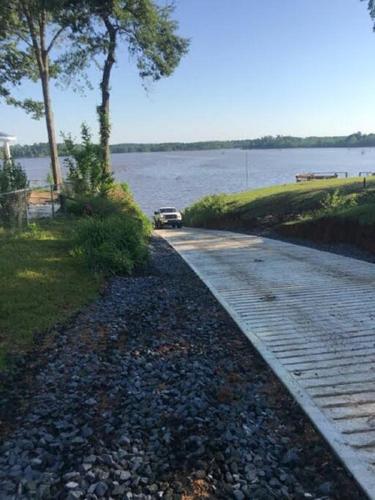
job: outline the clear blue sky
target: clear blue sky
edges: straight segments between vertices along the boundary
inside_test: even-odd
[[[190,51],[172,77],[154,84],[145,93],[134,67],[126,53],[119,53],[112,81],[112,143],[135,142],[185,141],[219,139],[250,138],[271,134],[318,135],[342,135],[356,131],[375,132],[375,37],[365,3],[358,0],[177,0],[176,16],[180,23],[180,33],[192,39]],[[78,134],[80,122],[85,121],[97,132],[95,109],[98,100],[98,73],[93,68],[89,75],[95,88],[83,98],[70,90],[54,89],[53,94],[57,130]],[[45,123],[31,120],[24,112],[0,105],[0,129],[17,134],[20,144],[46,140]],[[30,84],[22,88],[22,95],[39,94]]]

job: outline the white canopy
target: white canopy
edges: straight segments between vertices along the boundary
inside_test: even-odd
[[[16,140],[16,137],[6,133],[0,131],[0,141],[4,143],[7,142],[12,142]]]
[[[0,132],[0,143],[3,143],[4,147],[4,158],[7,160],[11,159],[10,148],[10,142],[12,142],[16,140],[16,137],[3,132]]]

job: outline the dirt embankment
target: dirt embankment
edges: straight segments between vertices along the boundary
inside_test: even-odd
[[[277,230],[282,236],[303,238],[317,242],[330,243],[344,243],[354,245],[362,249],[375,254],[375,225],[361,225],[358,221],[351,219],[342,219],[331,217],[327,217],[316,220],[307,221],[302,223],[288,224],[280,225]]]

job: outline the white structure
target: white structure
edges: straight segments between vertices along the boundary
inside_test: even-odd
[[[3,145],[4,151],[4,159],[8,160],[11,158],[10,149],[10,143],[15,141],[17,137],[4,133],[5,132],[0,132],[0,141]]]

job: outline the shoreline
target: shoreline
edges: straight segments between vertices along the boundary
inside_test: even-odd
[[[335,150],[340,150],[344,149],[351,150],[362,150],[375,149],[375,144],[371,146],[333,146],[329,145],[325,146],[307,146],[275,147],[255,147],[251,148],[239,147],[220,147],[214,148],[210,147],[204,148],[189,148],[163,149],[139,150],[137,149],[125,151],[111,151],[111,155],[125,154],[145,153],[143,154],[160,153],[187,152],[227,151],[233,151],[237,150],[244,151],[278,151],[301,150],[320,150],[318,149],[326,150],[330,149]],[[28,159],[49,158],[48,154],[44,154],[32,156],[18,156],[17,154],[13,156],[15,160]],[[63,151],[59,152],[59,158],[65,158],[66,156]],[[113,145],[110,147],[115,147],[118,145]]]

